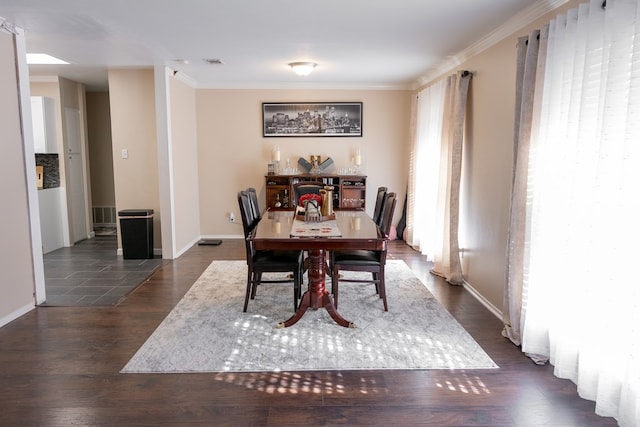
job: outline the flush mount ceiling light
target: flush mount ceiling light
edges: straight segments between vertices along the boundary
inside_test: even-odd
[[[301,76],[306,76],[310,74],[314,69],[317,65],[317,63],[311,62],[292,62],[288,64],[292,69],[295,73]]]
[[[70,64],[65,61],[47,54],[39,53],[27,53],[27,64],[32,65],[53,65]]]

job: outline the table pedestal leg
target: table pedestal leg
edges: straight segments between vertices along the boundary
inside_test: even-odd
[[[308,308],[325,308],[333,320],[341,326],[345,327],[356,328],[355,324],[344,319],[337,311],[333,303],[332,297],[325,287],[325,251],[321,249],[309,250],[309,268],[308,272],[309,282],[309,290],[304,293],[299,307],[295,314],[287,320],[278,324],[278,328],[288,327],[294,325],[304,314]]]

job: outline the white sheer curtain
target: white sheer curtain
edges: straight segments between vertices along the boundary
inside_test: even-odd
[[[459,198],[462,156],[463,132],[466,113],[466,101],[471,74],[465,71],[461,71],[434,84],[420,92],[416,109],[417,116],[413,150],[411,155],[410,178],[408,194],[407,241],[434,261],[433,273],[443,276],[450,284],[461,284],[463,280],[459,256],[458,235]]]
[[[442,135],[447,81],[443,79],[424,89],[419,94],[417,100],[414,144],[410,163],[407,212],[407,243],[418,249],[432,261],[437,247],[441,247],[442,233],[436,233],[436,222],[437,212],[436,208],[438,196],[441,157]]]
[[[550,360],[557,376],[576,382],[579,395],[595,401],[597,414],[615,417],[621,426],[640,426],[640,284],[635,270],[640,234],[640,0],[609,0],[604,11],[601,0],[593,0],[554,19],[549,26],[548,46],[540,110],[539,136],[532,139],[528,180],[529,254],[525,261],[528,273],[524,278],[522,349],[539,362]]]

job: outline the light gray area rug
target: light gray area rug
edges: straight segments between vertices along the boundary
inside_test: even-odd
[[[255,300],[250,300],[248,312],[242,313],[246,279],[246,265],[244,261],[214,261],[121,371],[127,373],[226,372],[387,369],[484,369],[498,367],[455,319],[443,308],[403,261],[389,260],[387,264],[386,277],[389,312],[385,312],[372,284],[346,283],[340,286],[339,313],[358,326],[354,330],[336,325],[324,309],[308,310],[299,322],[289,328],[279,329],[275,325],[293,315],[293,284],[266,284],[259,287]],[[345,272],[345,276],[370,274]]]

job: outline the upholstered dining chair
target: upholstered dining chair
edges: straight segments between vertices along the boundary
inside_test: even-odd
[[[330,255],[330,265],[332,280],[332,292],[335,307],[338,307],[339,282],[364,283],[373,283],[376,287],[376,292],[383,301],[384,310],[388,311],[385,283],[385,269],[387,249],[379,251],[358,250],[332,251]],[[385,236],[389,235],[397,198],[395,193],[391,192],[386,194],[382,209],[380,229]],[[351,279],[341,278],[339,272],[342,271],[363,271],[372,273],[371,279]]]
[[[257,223],[261,218],[261,213],[258,200],[256,188],[250,187],[246,189],[247,194],[249,195],[249,199],[251,204],[252,212],[254,219],[254,223]]]
[[[255,250],[250,238],[254,232],[257,222],[253,216],[249,194],[245,191],[239,191],[238,200],[244,232],[247,264],[247,281],[243,312],[247,311],[249,299],[255,299],[257,287],[264,283],[294,283],[294,311],[296,311],[301,294],[301,287],[303,280],[303,251],[269,251]],[[289,278],[263,280],[263,273],[275,273],[291,273]]]
[[[373,214],[372,218],[377,225],[380,225],[381,216],[382,212],[383,205],[387,192],[387,187],[378,187],[377,192],[375,205]]]
[[[316,194],[320,197],[320,190],[324,188],[325,185],[321,182],[302,182],[294,185],[293,188],[294,195],[293,206],[301,206],[299,203],[299,198],[304,195],[309,194]]]

